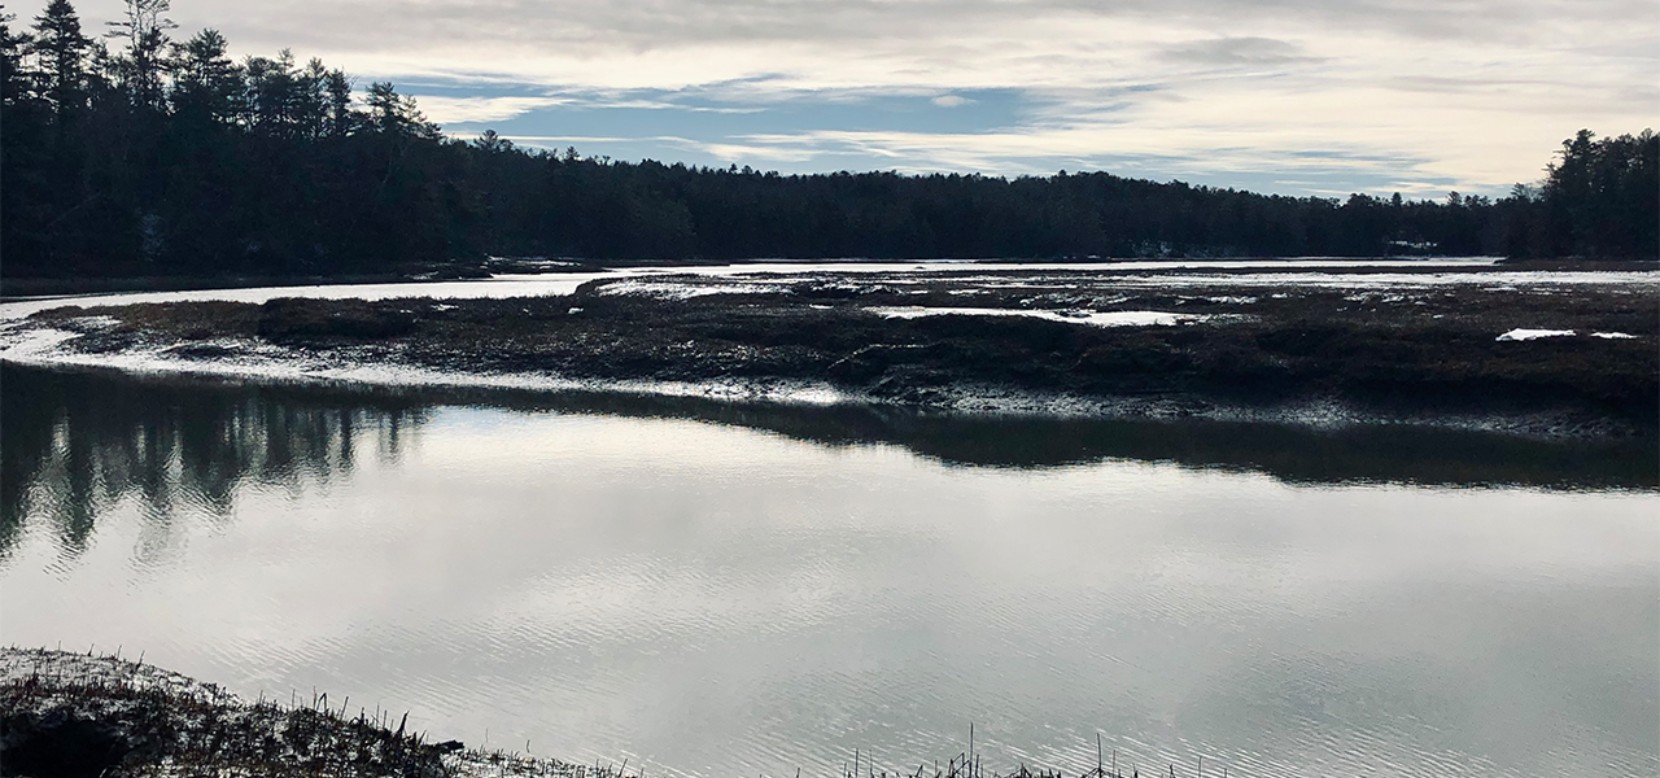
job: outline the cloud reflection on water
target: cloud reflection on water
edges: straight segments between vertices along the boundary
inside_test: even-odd
[[[845,409],[787,409],[587,397],[586,409],[491,395],[496,405],[428,405],[418,398],[147,381],[5,369],[5,552],[0,577],[8,594],[0,638],[26,643],[119,645],[247,694],[319,687],[366,704],[408,709],[423,730],[580,759],[631,757],[654,773],[713,775],[831,769],[856,746],[888,765],[955,752],[970,720],[992,759],[1092,767],[1095,728],[1142,766],[1203,756],[1261,776],[1365,771],[1383,765],[1414,774],[1652,772],[1651,735],[1660,718],[1652,658],[1660,628],[1651,493],[1407,487],[1403,481],[1541,486],[1575,474],[1583,484],[1638,478],[1616,453],[1401,430],[1349,435],[1235,425],[1005,421]]]

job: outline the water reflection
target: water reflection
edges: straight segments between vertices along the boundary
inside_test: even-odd
[[[349,478],[360,457],[394,464],[425,412],[401,400],[376,401],[367,397],[312,396],[278,389],[138,380],[114,376],[7,368],[0,370],[0,520],[0,554],[15,546],[26,515],[50,523],[66,555],[83,551],[99,516],[127,498],[137,500],[145,516],[162,529],[183,507],[217,516],[230,515],[238,492],[247,484],[292,489]]]
[[[1645,439],[1616,442],[1540,441],[1505,435],[1402,427],[1374,427],[1324,431],[1281,425],[1213,422],[1019,418],[929,413],[897,408],[743,405],[701,399],[575,394],[554,397],[495,391],[298,389],[281,387],[4,367],[0,369],[0,418],[5,443],[0,465],[0,554],[15,544],[24,516],[37,513],[50,520],[67,554],[83,548],[101,510],[130,497],[142,503],[146,515],[164,524],[181,501],[227,516],[242,481],[291,489],[348,478],[360,457],[393,465],[436,403],[493,405],[522,411],[597,414],[637,418],[680,418],[762,430],[834,447],[890,443],[943,462],[968,466],[1044,468],[1119,459],[1171,462],[1186,466],[1260,472],[1297,484],[1384,482],[1457,486],[1519,486],[1574,489],[1653,489],[1660,484],[1660,447]]]
[[[903,408],[767,406],[731,404],[695,398],[592,396],[583,398],[494,400],[526,408],[545,408],[638,417],[685,418],[764,430],[828,445],[898,444],[924,456],[959,465],[1030,468],[1082,465],[1116,458],[1270,474],[1286,482],[1306,484],[1385,483],[1470,487],[1526,486],[1559,489],[1652,489],[1660,486],[1660,447],[1652,437],[1617,441],[1549,441],[1502,434],[1405,426],[1364,426],[1325,430],[1293,425],[1195,420],[1109,420],[928,413]]]
[[[829,775],[859,747],[885,767],[959,751],[969,721],[993,766],[1038,762],[1080,773],[1093,766],[1097,731],[1136,765],[1219,763],[1264,778],[1389,772],[1424,776],[1657,774],[1660,629],[1654,493],[1323,485],[1352,480],[1567,485],[1645,482],[1607,454],[1465,436],[1328,435],[1227,425],[1002,422],[846,409],[748,408],[687,401],[305,391],[6,370],[3,374],[7,554],[0,558],[0,643],[125,647],[251,697],[317,689],[412,713],[411,724],[436,735],[587,760],[631,758],[656,776]]]

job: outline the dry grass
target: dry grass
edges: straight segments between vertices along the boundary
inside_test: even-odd
[[[0,649],[0,755],[7,775],[80,776],[111,778],[158,778],[162,776],[337,776],[341,778],[485,778],[625,778],[628,765],[582,765],[500,751],[469,750],[455,741],[436,743],[406,728],[407,716],[360,709],[352,714],[349,699],[335,706],[324,693],[305,701],[242,700],[214,685],[118,656],[13,647]],[[1139,769],[1120,773],[1117,756],[1096,740],[1095,767],[1073,774],[1021,764],[1005,771],[987,768],[975,750],[972,726],[968,749],[946,760],[921,763],[911,772],[876,767],[856,751],[838,772],[845,778],[1139,778]],[[1213,775],[1226,776],[1226,769],[1212,766]]]
[[[115,657],[47,650],[11,648],[0,650],[0,760],[5,761],[7,774],[126,777],[213,775],[220,776],[338,776],[342,778],[437,778],[445,776],[557,776],[561,778],[621,778],[621,770],[497,752],[470,751],[458,742],[431,743],[425,734],[407,729],[407,715],[351,708],[349,698],[334,704],[325,693],[308,700],[241,700],[217,687],[148,665]]]
[[[1592,436],[1652,436],[1660,423],[1660,287],[1651,284],[1459,285],[1370,289],[1248,285],[1245,271],[1204,285],[1161,286],[1155,278],[1005,273],[989,286],[967,272],[919,281],[900,277],[759,279],[757,292],[666,298],[616,292],[611,281],[590,282],[574,296],[481,300],[274,300],[263,305],[202,303],[63,310],[41,314],[40,321],[73,327],[78,316],[113,316],[119,326],[88,333],[70,347],[99,354],[147,344],[172,345],[188,356],[197,343],[238,338],[251,345],[277,346],[320,359],[389,361],[462,373],[554,374],[577,380],[822,382],[854,396],[901,404],[948,405],[971,386],[1204,414],[1208,406],[1264,408],[1329,403],[1385,421],[1488,417],[1511,419],[1495,427]],[[1150,310],[1217,317],[1186,326],[1102,328],[1026,317],[942,315],[905,320],[883,319],[868,309],[889,306],[1112,311]],[[1523,327],[1577,330],[1576,337],[1496,343],[1497,334]],[[656,276],[653,284],[691,289],[730,282],[690,276]],[[1627,332],[1631,339],[1593,339],[1591,332]]]

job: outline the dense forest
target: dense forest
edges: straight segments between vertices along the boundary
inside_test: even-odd
[[[102,36],[88,33],[69,0],[53,0],[30,25],[0,11],[0,271],[8,278],[364,273],[420,262],[500,256],[685,259],[863,257],[867,258],[1457,254],[1501,254],[1519,257],[1654,257],[1660,238],[1660,141],[1651,131],[1602,139],[1585,130],[1565,142],[1537,185],[1518,185],[1502,200],[1451,193],[1442,201],[1414,201],[1357,194],[1344,199],[1292,197],[1124,178],[1101,172],[1010,179],[977,175],[902,175],[890,172],[796,175],[609,159],[520,148],[490,132],[472,140],[447,137],[388,82],[358,90],[349,76],[314,59],[302,64],[290,53],[233,60],[224,37],[212,29],[177,37],[165,0],[126,0],[125,17]]]

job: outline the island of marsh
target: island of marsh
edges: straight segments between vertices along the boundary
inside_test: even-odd
[[[1660,278],[1648,265],[1590,266],[1585,270],[1519,270],[1504,266],[1459,270],[1408,267],[1172,269],[982,269],[971,264],[892,272],[750,272],[600,276],[567,294],[497,299],[271,299],[261,304],[207,301],[105,307],[90,301],[37,313],[8,327],[8,358],[209,373],[251,372],[290,378],[311,377],[796,398],[1086,416],[1189,416],[1324,423],[1389,422],[1486,428],[1549,436],[1642,437],[1656,433]]]

